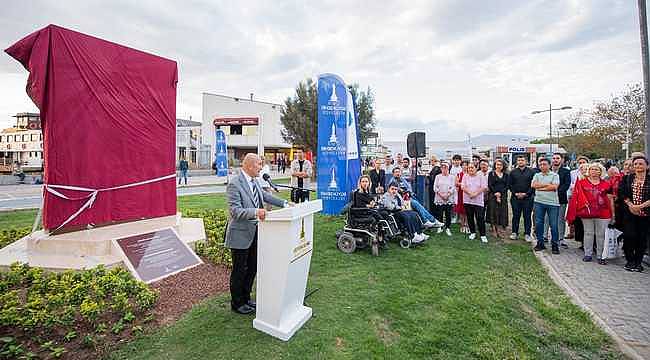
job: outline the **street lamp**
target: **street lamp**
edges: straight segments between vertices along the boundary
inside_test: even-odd
[[[546,112],[549,112],[549,135],[550,145],[549,143],[551,153],[553,152],[552,143],[552,111],[556,110],[568,110],[573,108],[570,106],[564,106],[560,108],[552,108],[552,104],[549,104],[549,108],[544,110],[537,110],[532,112],[531,114],[538,114]]]

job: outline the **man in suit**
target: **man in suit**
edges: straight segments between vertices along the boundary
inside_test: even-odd
[[[263,190],[257,179],[261,168],[259,157],[251,152],[244,157],[240,173],[227,186],[227,197],[230,217],[225,238],[225,246],[231,249],[233,266],[230,278],[231,308],[234,312],[241,314],[249,314],[255,311],[256,303],[250,297],[257,268],[257,226],[259,221],[264,221],[266,214],[264,207],[265,202],[280,207],[287,207],[289,202],[275,197]]]
[[[381,163],[380,159],[375,159],[373,164],[374,168],[369,172],[369,176],[371,180],[371,185],[370,194],[384,194],[384,188],[386,180],[386,174],[385,170],[381,169]]]

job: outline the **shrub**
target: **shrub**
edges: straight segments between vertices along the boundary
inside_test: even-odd
[[[226,211],[221,209],[208,209],[204,210],[190,209],[183,209],[183,216],[203,219],[205,228],[206,238],[206,242],[197,242],[195,247],[197,254],[216,264],[221,264],[231,266],[232,262],[230,251],[223,245],[226,227],[228,219]]]
[[[144,284],[133,278],[129,272],[121,267],[108,270],[101,266],[93,269],[76,272],[50,273],[22,264],[13,264],[8,271],[0,274],[0,326],[10,334],[1,334],[4,344],[0,340],[0,359],[6,354],[13,355],[26,349],[33,339],[38,336],[45,336],[40,348],[32,348],[39,356],[59,358],[66,352],[64,346],[56,344],[68,343],[77,338],[87,346],[94,346],[92,332],[96,329],[105,331],[107,327],[117,334],[121,332],[127,322],[136,327],[151,315],[145,312],[155,305],[158,295]]]
[[[0,230],[0,249],[16,241],[29,234],[31,230],[25,226],[21,228],[13,228]]]

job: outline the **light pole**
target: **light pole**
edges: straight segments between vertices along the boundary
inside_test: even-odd
[[[640,38],[642,57],[645,104],[645,148],[646,156],[650,156],[650,63],[648,52],[648,34],[646,10],[646,0],[638,0],[639,21],[640,29]]]
[[[531,114],[538,114],[546,112],[549,112],[549,139],[550,143],[549,144],[551,153],[553,152],[552,143],[552,111],[573,109],[572,108],[571,106],[566,106],[559,108],[552,108],[552,104],[549,104],[549,108],[545,110],[537,110],[532,112]]]

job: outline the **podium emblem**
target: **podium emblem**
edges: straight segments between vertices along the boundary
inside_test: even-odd
[[[311,251],[311,242],[307,241],[305,234],[305,218],[301,218],[301,229],[299,234],[299,238],[298,245],[293,249],[293,253],[294,257],[292,261],[295,261],[304,255]]]

